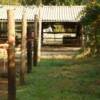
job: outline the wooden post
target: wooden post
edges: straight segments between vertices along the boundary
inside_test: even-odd
[[[8,100],[16,100],[16,74],[15,59],[15,24],[14,15],[12,10],[8,10],[7,12],[8,20],[8,45],[9,43],[8,52]]]
[[[27,71],[29,74],[32,70],[33,64],[33,52],[32,54],[33,50],[33,29],[32,28],[34,27],[28,26],[27,39]]]
[[[38,21],[39,21],[38,24],[38,41],[37,52],[38,50],[37,54],[38,58],[37,56],[37,62],[41,61],[40,60],[41,54],[41,36],[42,22],[42,0],[37,0],[36,3],[37,6],[39,10],[38,18],[39,16]]]
[[[34,66],[37,66],[38,58],[38,32],[39,26],[38,28],[39,24],[38,17],[39,16],[35,15],[34,20],[34,57],[33,55],[34,59]]]
[[[82,24],[80,24],[79,35],[80,33],[80,45],[82,48],[82,32],[83,28],[82,30]]]
[[[76,29],[77,27],[77,34],[76,32],[77,40],[76,46],[82,46],[82,42],[80,41],[82,41],[81,36],[81,25],[82,24],[78,23]]]
[[[41,58],[41,33],[43,32],[41,30],[42,30],[42,18],[41,18],[42,17],[42,8],[41,5],[39,6],[39,29],[38,28],[39,32],[38,32],[38,62],[40,61]],[[41,4],[41,3],[40,3]]]
[[[85,40],[86,36],[85,33],[84,29],[85,31],[84,26],[82,26],[81,30],[82,38],[82,42],[83,54],[84,56],[85,46],[86,45],[85,42],[86,42]]]
[[[22,36],[21,40],[22,38],[21,43],[21,60],[20,73],[20,84],[22,84],[22,86],[25,82],[25,78],[26,64],[26,40],[27,26],[27,22],[26,17],[24,12],[22,19]]]

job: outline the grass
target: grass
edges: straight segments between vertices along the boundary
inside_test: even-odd
[[[32,73],[27,75],[26,80],[26,84],[23,86],[18,86],[17,89],[17,100],[100,100],[100,57],[94,57],[96,58],[92,58],[81,60],[72,61],[64,60],[42,60],[37,67],[33,67],[33,69]]]

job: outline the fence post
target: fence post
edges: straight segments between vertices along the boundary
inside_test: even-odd
[[[32,70],[33,62],[33,27],[29,25],[27,31],[28,29],[27,34],[27,71],[29,74]]]
[[[26,40],[27,26],[27,21],[25,13],[24,13],[22,17],[22,34],[21,38],[22,36],[21,41],[21,60],[20,73],[20,84],[24,84],[25,82],[25,78],[26,64]]]
[[[33,55],[34,59],[34,66],[37,66],[38,60],[38,38],[39,26],[39,22],[38,17],[39,16],[35,15],[34,20],[34,57]]]
[[[16,100],[16,74],[15,59],[15,23],[13,10],[9,10],[7,11],[8,23],[8,45],[9,43],[8,52],[8,100]]]
[[[42,9],[41,2],[40,0],[39,13],[39,24],[38,28],[39,26],[38,31],[39,29],[38,34],[38,63],[41,59],[41,38],[42,26]]]

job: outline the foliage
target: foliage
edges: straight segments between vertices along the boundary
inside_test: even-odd
[[[82,23],[85,25],[92,25],[94,23],[98,23],[99,20],[100,22],[100,4],[97,3],[93,4],[95,3],[90,3],[90,5],[89,3],[83,12],[84,15],[85,13],[85,15],[82,19]]]
[[[91,47],[91,51],[92,53],[96,53],[97,49],[98,39],[100,39],[100,38],[97,38],[99,33],[98,29],[100,29],[100,4],[96,2],[88,4],[84,11],[82,12],[84,16],[82,18],[82,23],[84,27],[85,34],[85,38],[89,37],[87,38],[89,39],[85,39],[85,41],[87,44],[87,45]]]
[[[43,5],[77,5],[86,4],[87,2],[87,0],[42,0]],[[26,1],[26,4],[33,5],[31,4],[36,4],[36,0],[23,0],[21,1],[25,4]],[[38,0],[38,1],[39,1],[40,0]]]
[[[38,6],[39,2],[42,2],[44,6],[45,5],[83,5],[88,3],[90,1],[86,0],[1,0],[0,3],[3,4],[17,4],[30,5],[37,4]],[[100,1],[99,0],[95,0],[99,3]]]

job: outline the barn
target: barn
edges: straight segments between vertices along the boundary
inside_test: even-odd
[[[82,44],[82,35],[81,31],[82,27],[80,20],[81,18],[80,14],[84,8],[84,6],[41,6],[40,8],[34,5],[35,6],[16,6],[0,5],[0,39],[1,42],[6,40],[7,36],[7,11],[9,8],[14,10],[16,25],[16,34],[17,40],[20,40],[21,36],[21,25],[22,17],[23,13],[26,13],[27,17],[28,27],[28,33],[34,31],[34,17],[35,15],[39,15],[42,23],[41,32],[41,40],[42,46],[49,45],[71,46],[81,46]]]

